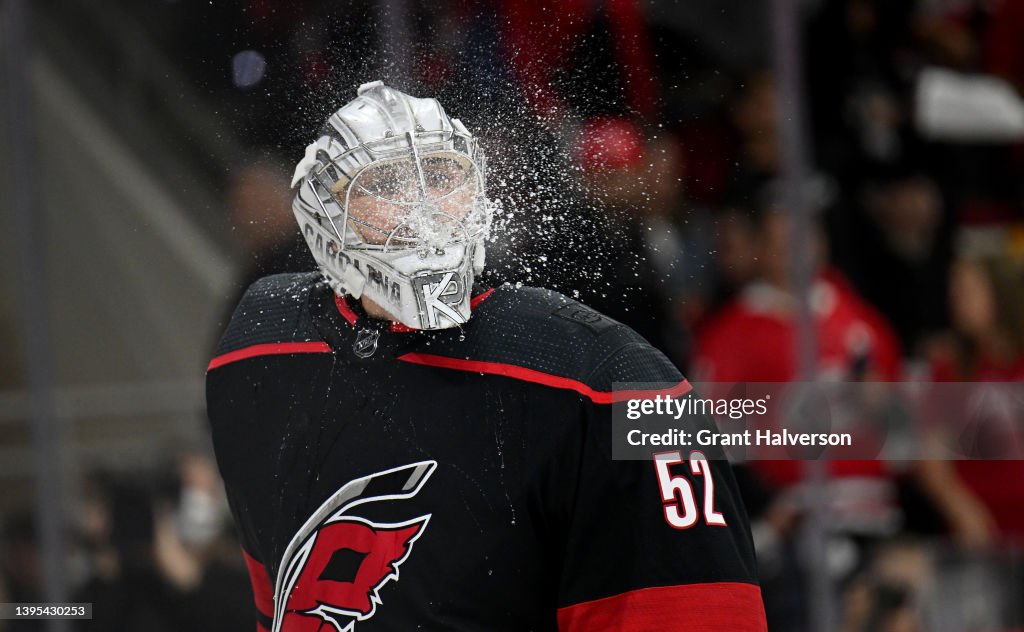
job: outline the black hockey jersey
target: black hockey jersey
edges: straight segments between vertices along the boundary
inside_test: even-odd
[[[652,461],[612,461],[612,382],[672,382],[677,396],[690,387],[667,359],[629,329],[553,291],[507,286],[477,293],[468,325],[429,333],[366,317],[358,302],[336,296],[316,273],[267,277],[253,285],[238,306],[207,372],[207,403],[216,454],[251,575],[259,630],[317,631],[450,630],[456,631],[765,630],[765,623],[748,524],[728,462],[686,463],[687,454],[656,467]],[[706,512],[692,527],[676,522],[684,484]]]

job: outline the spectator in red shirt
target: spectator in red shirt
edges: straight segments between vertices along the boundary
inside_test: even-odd
[[[749,219],[758,229],[749,233],[758,237],[752,246],[758,263],[756,277],[698,330],[695,363],[696,374],[702,381],[787,382],[797,378],[796,341],[796,299],[792,293],[789,269],[789,217],[775,208],[770,208]],[[900,352],[896,337],[879,313],[860,298],[838,274],[826,266],[825,241],[820,228],[816,228],[812,246],[818,270],[810,291],[811,309],[815,320],[818,378],[830,381],[895,381],[900,375]],[[864,506],[841,499],[857,515],[848,517],[861,525],[874,522],[869,531],[890,532],[896,523],[895,493],[880,461],[835,461],[830,464],[834,475],[869,479],[875,520],[865,521]],[[771,484],[780,488],[795,484],[801,479],[802,463],[798,461],[764,461],[756,463],[756,470]]]
[[[935,348],[931,364],[932,379],[941,382],[1024,382],[1024,293],[1024,275],[1007,262],[960,259],[951,268],[949,301],[953,331],[949,339]],[[962,483],[963,491],[980,500],[981,505],[976,509],[977,520],[996,533],[1003,542],[1024,544],[1024,487],[1007,482],[1024,480],[1024,460],[956,461],[956,471]]]

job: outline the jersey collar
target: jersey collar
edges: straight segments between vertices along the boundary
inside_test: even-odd
[[[372,323],[376,326],[385,322],[376,319],[372,319],[367,315],[360,302],[352,299],[347,295],[334,294],[334,303],[337,310],[345,322],[352,327],[361,326]],[[471,298],[470,307],[472,311],[494,292],[494,288],[477,288],[478,292]],[[410,333],[420,331],[398,322],[390,321],[388,330],[393,333]]]

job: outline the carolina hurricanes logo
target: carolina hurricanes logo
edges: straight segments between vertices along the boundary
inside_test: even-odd
[[[306,522],[289,543],[284,555],[275,587],[273,632],[317,632],[326,624],[338,632],[352,632],[356,622],[371,618],[382,601],[378,592],[390,580],[399,578],[399,568],[411,554],[413,545],[425,530],[430,519],[430,514],[393,524],[376,523],[349,513],[353,508],[369,502],[407,499],[416,495],[436,468],[436,461],[425,461],[381,472],[349,482],[332,495]]]

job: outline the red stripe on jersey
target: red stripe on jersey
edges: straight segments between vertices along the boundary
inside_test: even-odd
[[[559,632],[684,632],[767,632],[767,627],[760,588],[754,584],[722,582],[646,588],[558,609],[557,617]]]
[[[329,353],[333,350],[327,343],[319,341],[309,342],[271,343],[254,345],[240,349],[215,357],[210,363],[207,370],[210,371],[228,364],[249,358],[267,355],[296,354],[305,353]]]
[[[488,298],[494,291],[493,287],[472,298],[471,297],[470,306],[471,310],[476,308],[479,304]]]
[[[273,593],[268,574],[263,564],[252,557],[243,549],[242,551],[249,576],[254,597],[254,602],[258,611],[268,618],[273,619],[274,610]],[[257,623],[258,629],[264,627]]]
[[[335,304],[339,312],[350,325],[355,325],[357,321],[357,316],[349,305],[346,297],[341,295],[335,294],[334,299]]]
[[[645,391],[618,391],[610,392],[598,391],[577,380],[554,375],[515,365],[454,358],[424,353],[408,353],[398,357],[398,360],[416,364],[480,373],[499,375],[561,389],[573,390],[599,404],[606,404],[633,399],[647,399],[659,395],[677,397],[688,392],[693,388],[685,379],[669,389]]]

